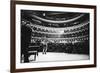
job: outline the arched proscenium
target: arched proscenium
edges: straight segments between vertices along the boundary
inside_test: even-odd
[[[45,19],[35,15],[30,15],[33,17],[37,19],[45,22],[54,23],[58,23],[58,24],[71,22],[76,20],[82,17],[83,16],[85,15],[83,14],[81,14],[81,15],[71,19],[60,21],[51,20]]]

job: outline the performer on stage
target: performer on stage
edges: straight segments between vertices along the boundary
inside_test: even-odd
[[[48,47],[48,42],[45,40],[44,39],[41,43],[43,44],[43,54],[46,54]]]

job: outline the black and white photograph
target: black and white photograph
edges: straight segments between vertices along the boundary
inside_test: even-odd
[[[90,19],[90,14],[88,13],[70,12],[51,11],[44,11],[26,10],[21,10],[21,25],[20,23],[21,29],[21,63],[29,63],[40,62],[57,61],[66,61],[83,60],[88,60],[90,58],[89,55],[89,28],[90,22],[89,17]]]
[[[11,70],[12,72],[35,71],[47,70],[66,69],[76,68],[95,67],[96,65],[96,7],[91,5],[63,4],[57,3],[53,3],[33,2],[27,2],[21,1],[23,2],[17,1],[12,3],[11,18]]]

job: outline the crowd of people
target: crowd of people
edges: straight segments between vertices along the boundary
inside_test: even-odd
[[[84,38],[80,36],[87,36],[86,38],[89,38],[89,36],[86,35],[89,34],[89,24],[88,24],[85,26],[75,29],[71,28],[73,29],[68,30],[67,28],[63,30],[63,32],[62,33],[58,33],[58,31],[51,29],[53,30],[50,30],[46,29],[46,30],[42,28],[39,28],[31,26],[30,22],[27,22],[22,20],[21,25],[21,60],[23,57],[24,63],[29,62],[29,57],[32,53],[34,56],[34,61],[36,60],[36,56],[38,56],[38,53],[41,52],[42,52],[43,55],[46,55],[47,52],[52,52],[67,53],[84,54],[88,54],[89,56],[89,40],[87,39],[81,39]],[[63,39],[63,41],[55,41],[58,39],[51,40],[48,38],[57,38],[61,39],[59,38]],[[69,33],[71,32],[80,31],[78,30],[82,30],[81,32],[73,33]],[[69,43],[68,40],[66,40],[66,38],[70,38]],[[78,41],[73,43],[73,38],[75,42],[76,39]],[[64,41],[63,37],[64,39],[65,37],[65,41]],[[40,33],[43,32],[45,33]],[[56,33],[58,34],[53,34]],[[65,34],[68,33],[70,34]],[[40,31],[42,32],[39,32]],[[48,34],[49,33],[51,34]]]

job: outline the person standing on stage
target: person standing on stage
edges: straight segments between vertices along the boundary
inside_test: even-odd
[[[43,44],[43,54],[46,54],[48,47],[48,42],[45,40],[44,39],[41,43]]]

